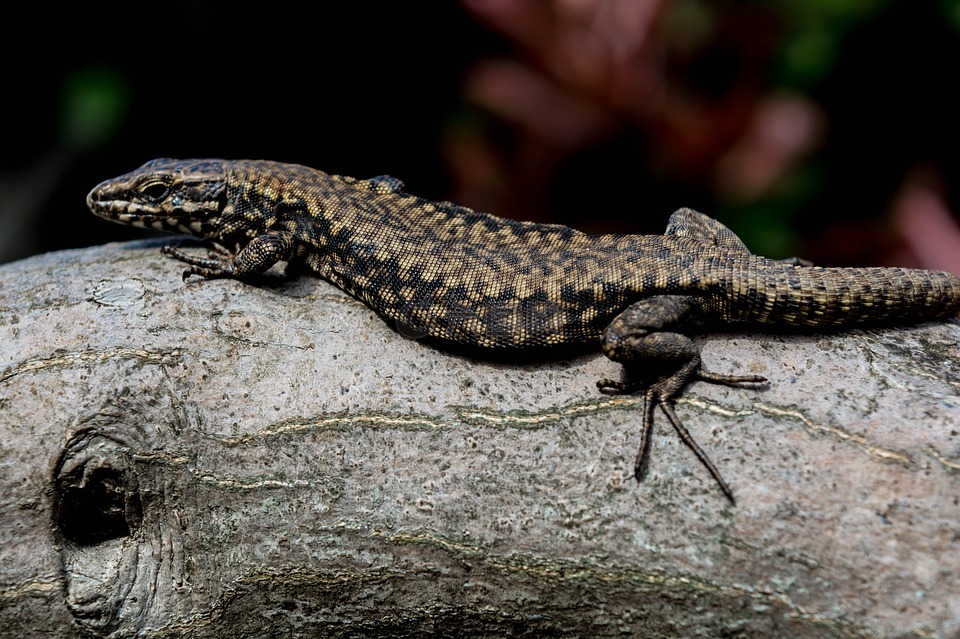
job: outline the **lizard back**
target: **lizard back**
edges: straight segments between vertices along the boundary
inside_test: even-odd
[[[633,300],[655,293],[689,289],[702,283],[700,274],[711,256],[707,245],[687,238],[619,235],[591,236],[564,226],[509,220],[446,202],[435,202],[402,192],[402,183],[385,177],[361,180],[298,167],[294,177],[289,166],[268,162],[235,163],[228,184],[228,201],[237,202],[234,213],[247,221],[262,218],[264,211],[281,211],[279,216],[301,241],[300,259],[317,274],[339,286],[397,324],[404,333],[485,349],[535,348],[596,342],[607,323]]]

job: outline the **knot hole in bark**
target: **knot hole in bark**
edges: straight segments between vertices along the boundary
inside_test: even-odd
[[[142,506],[135,476],[128,464],[128,455],[117,455],[119,444],[108,437],[84,435],[73,440],[63,453],[55,471],[55,523],[64,539],[81,546],[94,546],[111,540],[129,536],[138,529],[142,521]]]

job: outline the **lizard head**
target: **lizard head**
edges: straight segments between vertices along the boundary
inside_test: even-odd
[[[137,226],[184,233],[207,238],[216,230],[226,203],[226,178],[224,162],[219,160],[190,160],[156,159],[129,173],[103,182],[95,187],[87,196],[87,205],[94,214],[115,222]]]

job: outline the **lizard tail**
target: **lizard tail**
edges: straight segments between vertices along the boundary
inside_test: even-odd
[[[760,275],[744,272],[742,277],[733,277],[728,294],[731,302],[729,314],[731,321],[746,321],[781,327],[808,327],[813,329],[846,328],[856,326],[915,323],[953,318],[960,312],[960,279],[951,273],[899,268],[834,268],[785,266],[781,269],[761,269]]]

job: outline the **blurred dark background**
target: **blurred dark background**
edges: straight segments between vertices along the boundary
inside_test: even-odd
[[[166,3],[27,5],[24,19],[8,19],[3,42],[3,144],[0,148],[0,262],[35,253],[145,236],[146,232],[110,224],[88,214],[83,199],[92,186],[155,157],[263,158],[305,164],[330,172],[364,177],[387,173],[405,180],[409,191],[511,217],[568,224],[593,232],[660,233],[673,209],[691,205],[730,225],[755,252],[775,257],[801,255],[823,265],[894,264],[960,271],[958,128],[959,107],[954,68],[960,57],[960,0],[781,0],[777,1],[637,0],[471,0],[423,3],[371,2],[296,4],[280,0],[248,6],[217,0],[172,0]]]

